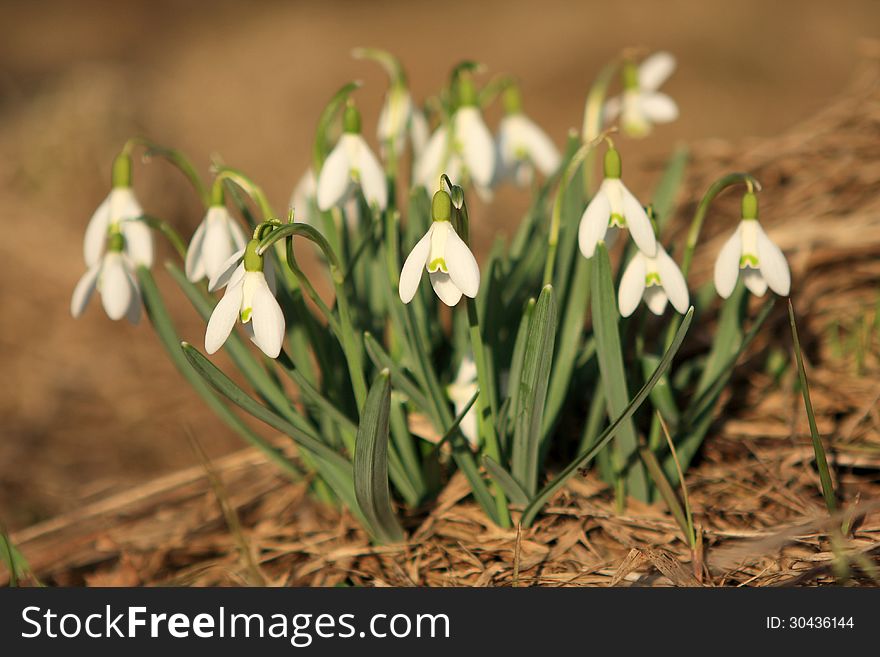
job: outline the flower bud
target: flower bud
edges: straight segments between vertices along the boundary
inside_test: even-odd
[[[359,112],[355,106],[350,102],[345,109],[343,120],[343,129],[345,133],[360,134],[361,130],[361,117]]]
[[[130,155],[124,152],[120,152],[113,161],[111,182],[113,188],[121,187],[128,188],[132,186],[132,161]]]
[[[458,99],[460,107],[471,106],[478,106],[478,95],[472,78],[468,75],[462,75],[458,80]]]
[[[510,84],[504,91],[502,101],[505,115],[512,115],[522,113],[522,100],[520,91],[518,85],[514,84]]]
[[[263,257],[257,253],[259,242],[257,239],[250,240],[246,246],[243,261],[245,270],[249,272],[263,272]]]

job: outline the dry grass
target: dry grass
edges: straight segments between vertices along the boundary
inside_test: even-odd
[[[728,170],[749,170],[764,182],[762,217],[770,235],[790,254],[795,282],[793,294],[806,354],[816,415],[845,511],[832,520],[823,511],[805,417],[793,368],[772,369],[776,354],[791,354],[785,314],[781,306],[738,369],[721,418],[709,433],[700,462],[687,473],[687,485],[702,544],[694,554],[663,507],[631,503],[624,516],[615,513],[611,491],[592,473],[573,481],[529,531],[503,530],[491,525],[467,496],[464,479],[454,476],[434,506],[405,519],[410,538],[405,545],[373,548],[352,517],[314,504],[305,494],[306,485],[286,483],[261,455],[249,449],[215,461],[214,469],[225,507],[236,511],[242,528],[231,533],[214,486],[201,467],[190,468],[16,533],[13,538],[41,580],[60,585],[252,584],[328,586],[343,582],[376,586],[620,585],[733,586],[812,585],[839,582],[876,585],[880,550],[880,323],[877,315],[880,274],[880,66],[876,51],[868,57],[850,92],[822,113],[777,138],[734,144],[715,142],[698,146],[682,196],[681,215],[686,217],[709,180]],[[707,279],[713,257],[736,218],[735,196],[719,201],[707,222],[706,243],[694,269],[697,279]],[[707,335],[696,333],[689,348],[704,347]]]

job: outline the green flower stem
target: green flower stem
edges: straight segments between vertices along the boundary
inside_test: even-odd
[[[222,166],[217,169],[215,182],[219,180],[228,180],[234,183],[248,194],[256,203],[259,208],[263,218],[266,221],[277,217],[262,189],[248,177],[240,171],[230,167]]]
[[[360,414],[366,401],[367,391],[363,365],[363,352],[352,323],[349,304],[344,289],[344,274],[337,256],[328,242],[321,233],[311,226],[300,223],[288,223],[274,230],[262,240],[257,253],[264,253],[270,246],[287,237],[300,236],[310,240],[320,248],[328,262],[330,272],[336,295],[336,305],[339,316],[339,328],[342,347],[348,363],[352,385]]]
[[[571,158],[559,184],[552,208],[551,221],[548,239],[548,249],[545,262],[543,277],[543,285],[552,284],[560,231],[563,200],[566,192],[578,168],[585,160],[588,154],[592,152],[595,147],[595,142],[589,142],[581,145]]]
[[[590,143],[597,139],[601,134],[603,122],[603,109],[609,87],[622,62],[620,57],[610,62],[602,69],[591,87],[585,102],[583,123],[581,136],[584,144]],[[583,165],[583,187],[585,195],[591,195],[594,160],[591,156]]]
[[[480,393],[477,399],[478,421],[479,432],[482,437],[486,454],[497,463],[503,463],[496,431],[497,421],[497,412],[491,402],[492,396],[491,391],[490,374],[486,360],[486,353],[482,339],[477,307],[475,299],[467,298],[467,309],[471,341],[477,373]],[[506,497],[502,489],[496,486],[495,491],[496,509],[504,527],[508,526],[510,522]]]
[[[122,149],[125,154],[130,155],[135,146],[141,146],[145,148],[143,159],[148,160],[154,156],[159,156],[165,159],[181,171],[196,191],[203,205],[208,208],[210,201],[210,194],[194,166],[180,151],[159,145],[145,137],[137,136],[128,139]]]
[[[181,258],[185,262],[187,249],[186,244],[180,235],[168,222],[149,215],[142,215],[135,220],[142,222],[153,230],[159,233],[166,238]]]

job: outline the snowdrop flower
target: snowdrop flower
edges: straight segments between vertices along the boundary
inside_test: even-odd
[[[467,177],[484,194],[492,185],[496,164],[496,153],[493,138],[482,117],[478,104],[477,94],[470,76],[464,76],[459,81],[459,106],[454,112],[448,125],[441,125],[432,135],[415,165],[414,176],[415,183],[430,189],[435,187],[441,174],[445,173],[455,182]]]
[[[643,207],[622,182],[621,177],[621,160],[617,150],[611,147],[605,152],[604,163],[604,179],[595,195],[585,210],[580,221],[578,237],[580,250],[587,259],[593,256],[597,245],[601,240],[611,244],[620,228],[629,228],[632,237],[639,249],[647,256],[654,257],[657,251],[657,245],[652,225]]]
[[[281,309],[274,295],[274,279],[271,268],[264,268],[264,258],[257,253],[258,241],[254,239],[248,242],[245,248],[235,253],[224,265],[222,272],[210,282],[209,289],[213,291],[226,285],[226,292],[215,308],[208,322],[205,339],[205,348],[208,354],[214,354],[227,340],[237,320],[242,322],[254,343],[269,357],[276,358],[280,352],[285,332],[285,320]]]
[[[532,181],[535,167],[546,177],[552,174],[559,166],[561,159],[559,152],[544,131],[522,112],[522,105],[519,90],[514,84],[505,89],[504,97],[505,115],[500,124],[497,137],[499,156],[499,167],[502,177],[508,177],[521,186],[527,185]]]
[[[720,296],[726,299],[732,294],[741,270],[745,286],[756,296],[764,296],[768,287],[779,296],[787,296],[790,291],[790,271],[784,255],[780,248],[770,240],[758,222],[758,206],[756,194],[747,191],[742,200],[742,220],[734,233],[723,246],[716,261],[714,271],[714,281],[716,289]]]
[[[416,157],[421,153],[428,140],[429,128],[424,114],[415,104],[405,84],[394,83],[386,95],[380,114],[377,129],[377,136],[380,144],[383,157],[387,159],[387,144],[393,144],[396,156],[403,154],[408,136],[412,146],[413,152]]]
[[[316,192],[318,209],[325,211],[336,206],[341,206],[349,197],[356,187],[360,187],[369,205],[376,205],[383,211],[387,205],[387,184],[383,170],[378,160],[362,136],[360,114],[351,103],[345,110],[343,125],[344,131],[338,142],[325,161],[317,178]]]
[[[153,263],[153,237],[147,225],[135,220],[144,214],[135,196],[131,186],[131,159],[129,155],[122,153],[114,160],[111,192],[98,207],[89,221],[84,237],[84,258],[86,265],[90,268],[99,263],[104,252],[108,234],[114,225],[118,225],[124,238],[124,251],[134,264],[151,267]]]
[[[106,250],[80,279],[74,290],[70,308],[72,316],[76,318],[81,316],[95,290],[99,292],[104,310],[110,319],[117,320],[125,317],[133,324],[138,324],[141,314],[141,307],[139,289],[133,273],[134,266],[131,258],[125,253],[125,236],[117,229],[111,229],[110,234],[105,236]]]
[[[649,309],[656,315],[662,315],[669,301],[681,315],[687,312],[689,304],[689,294],[685,280],[678,266],[662,247],[658,243],[656,256],[650,258],[639,250],[628,264],[622,277],[618,293],[618,303],[621,316],[628,317],[634,312],[640,300],[644,300]]]
[[[638,67],[631,61],[625,62],[623,68],[623,92],[621,96],[610,98],[605,105],[605,119],[609,122],[620,116],[622,129],[632,137],[643,137],[650,133],[654,124],[673,122],[678,116],[678,108],[674,100],[667,95],[656,90],[674,71],[676,63],[674,58],[669,52],[657,52],[645,59]]]
[[[294,210],[294,221],[308,224],[321,231],[325,229],[317,209],[317,181],[311,166],[306,171],[295,186],[289,202],[289,207]],[[351,229],[355,228],[360,222],[361,209],[359,199],[351,194],[342,206],[347,226]]]
[[[435,193],[432,203],[432,225],[424,236],[418,241],[404,262],[399,281],[399,295],[403,303],[409,303],[414,297],[423,273],[427,269],[433,289],[442,302],[449,306],[456,306],[463,294],[473,299],[479,290],[480,274],[476,260],[465,242],[458,236],[451,223],[452,200],[444,190]]]
[[[453,403],[456,417],[458,416],[477,391],[477,369],[474,361],[471,357],[467,356],[462,359],[455,379],[446,389],[448,396]],[[475,403],[464,416],[459,426],[462,433],[466,438],[474,450],[478,447],[478,422],[477,407]]]
[[[242,250],[247,242],[245,233],[223,204],[221,195],[219,203],[211,206],[195,232],[187,251],[185,266],[186,277],[192,282],[197,282],[204,278],[213,279],[221,273],[224,264],[234,252]]]

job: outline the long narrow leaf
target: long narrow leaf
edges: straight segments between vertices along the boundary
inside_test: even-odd
[[[404,539],[403,531],[395,516],[390,497],[388,478],[388,450],[391,395],[390,372],[385,368],[377,376],[368,393],[357,434],[354,462],[354,488],[359,507],[368,521],[368,529],[379,542],[398,542]]]

